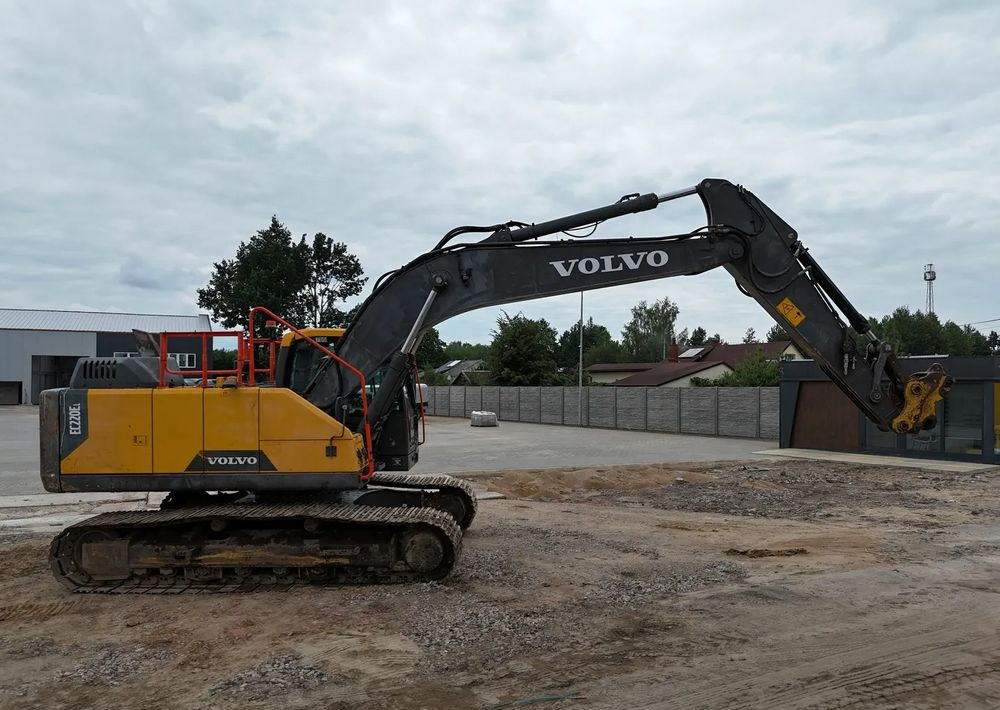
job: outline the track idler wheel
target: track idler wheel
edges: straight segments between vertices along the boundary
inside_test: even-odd
[[[406,534],[402,542],[402,548],[404,559],[409,567],[414,571],[421,574],[429,574],[433,572],[441,565],[445,558],[445,549],[440,537],[431,530],[418,530]]]

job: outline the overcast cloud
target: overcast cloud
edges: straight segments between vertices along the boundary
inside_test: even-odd
[[[516,219],[538,221],[612,202],[626,192],[672,191],[707,177],[725,177],[750,188],[789,222],[861,311],[877,316],[899,305],[924,306],[923,263],[938,264],[937,312],[960,323],[1000,317],[997,278],[1000,248],[1000,6],[993,2],[819,3],[645,2],[384,3],[374,2],[3,2],[0,41],[0,306],[178,313],[197,312],[195,289],[206,283],[210,268],[275,214],[296,234],[321,231],[348,243],[372,278],[428,249],[452,226]],[[586,312],[618,333],[635,301],[670,296],[680,307],[679,327],[701,326],[738,342],[747,326],[764,334],[770,319],[719,272],[588,293]],[[700,203],[688,201],[602,226],[599,235],[673,233],[703,224]],[[577,295],[508,306],[564,329],[577,318]],[[498,310],[484,309],[441,325],[443,338],[487,341]]]

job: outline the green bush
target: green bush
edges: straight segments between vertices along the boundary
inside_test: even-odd
[[[762,350],[757,350],[754,354],[736,365],[734,369],[716,378],[691,377],[691,385],[698,387],[769,387],[778,385],[780,377],[779,362],[775,360],[768,360]]]

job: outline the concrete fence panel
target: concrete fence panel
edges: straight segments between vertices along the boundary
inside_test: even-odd
[[[564,387],[563,390],[563,424],[573,426],[589,426],[589,392],[591,388],[586,387],[581,390],[578,388]],[[582,416],[580,405],[582,397]]]
[[[540,414],[540,387],[519,387],[519,398],[518,402],[519,410],[519,421],[531,423],[540,423],[541,419]]]
[[[758,437],[759,413],[759,388],[751,387],[718,388],[718,434],[724,436],[754,438]]]
[[[482,386],[482,411],[490,411],[499,414],[500,410],[500,388],[496,386]]]
[[[456,417],[462,417],[466,416],[465,411],[465,393],[466,387],[449,387],[450,393],[450,399],[449,416]]]
[[[616,392],[616,428],[632,430],[645,430],[647,426],[646,417],[646,407],[647,387],[617,387],[613,388]]]
[[[614,428],[616,419],[615,407],[616,403],[616,387],[589,387],[589,426],[608,428]]]
[[[508,421],[518,421],[519,417],[519,387],[502,387],[500,390],[500,403],[498,415],[501,420]]]
[[[564,387],[550,387],[540,387],[540,419],[542,423],[557,424],[563,424],[563,402],[564,396],[563,391]]]
[[[769,387],[760,389],[759,410],[759,437],[767,439],[777,439],[779,435],[779,388],[775,387]]]
[[[471,417],[471,411],[480,411],[483,409],[482,404],[482,387],[478,386],[467,386],[465,389],[465,417]]]
[[[752,438],[775,439],[778,435],[778,388],[585,387],[582,392],[582,426]],[[426,404],[428,414],[440,416],[469,417],[474,410],[494,411],[504,421],[570,425],[578,426],[580,389],[573,387],[513,387],[479,386],[461,387],[434,386],[429,388]]]
[[[651,431],[658,431],[672,433],[680,433],[680,388],[662,387],[647,388],[647,429]]]
[[[703,388],[680,388],[680,429],[682,433],[703,434],[717,435],[718,390],[722,388],[710,387]]]
[[[439,386],[434,388],[434,414],[442,416],[450,416],[450,395],[449,390],[452,388],[445,386]]]

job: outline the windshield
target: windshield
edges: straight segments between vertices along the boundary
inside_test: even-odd
[[[322,351],[303,340],[298,340],[293,342],[291,349],[291,368],[289,386],[295,392],[301,393],[312,380],[318,370],[331,358]],[[316,336],[315,340],[329,349],[337,339],[326,336]]]
[[[306,347],[305,349],[299,348],[293,362],[290,386],[293,391],[301,392],[312,379],[324,361],[330,357],[314,347]]]

